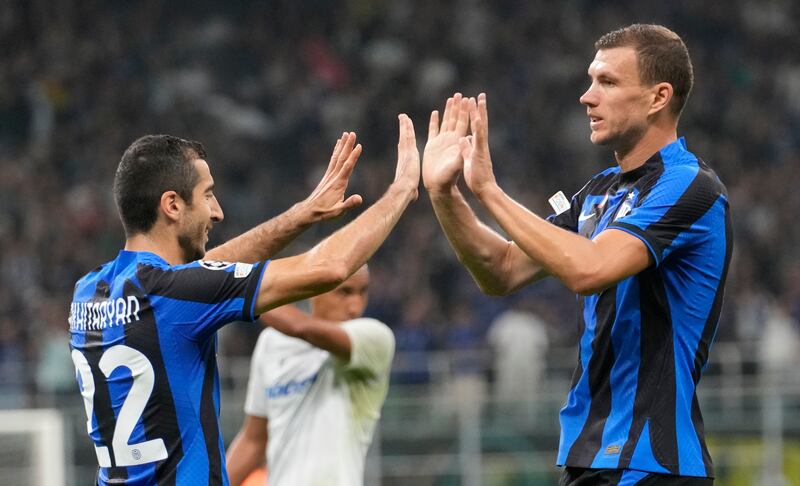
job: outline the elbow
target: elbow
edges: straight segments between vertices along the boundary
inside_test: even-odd
[[[350,275],[349,269],[346,264],[339,262],[332,262],[324,266],[320,272],[318,280],[320,286],[324,288],[326,292],[334,289],[343,283]]]
[[[604,288],[601,281],[602,279],[601,273],[602,267],[598,265],[576,265],[571,267],[576,270],[571,271],[562,278],[563,283],[573,292],[582,296],[587,296],[595,294]]]

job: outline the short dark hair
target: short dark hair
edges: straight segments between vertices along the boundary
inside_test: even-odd
[[[641,81],[652,85],[661,82],[669,82],[673,88],[673,97],[670,103],[670,109],[674,115],[679,116],[685,105],[691,91],[693,83],[693,68],[687,48],[679,35],[664,26],[653,24],[635,24],[607,33],[594,43],[595,50],[623,47],[633,47],[637,55],[637,64]]]
[[[114,181],[114,194],[121,220],[127,236],[148,232],[156,222],[161,197],[165,191],[174,190],[188,204],[192,204],[192,191],[198,180],[198,175],[192,160],[206,158],[206,151],[201,143],[168,135],[146,135],[136,140],[125,150],[117,169]]]

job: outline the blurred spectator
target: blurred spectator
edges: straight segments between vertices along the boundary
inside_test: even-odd
[[[492,146],[497,175],[516,199],[547,216],[547,198],[558,190],[575,194],[575,183],[614,163],[612,156],[588,143],[588,124],[576,96],[585,84],[592,43],[603,32],[640,19],[667,24],[684,38],[694,58],[697,80],[687,111],[682,115],[681,131],[728,185],[738,259],[732,264],[721,335],[761,339],[758,300],[782,298],[795,320],[800,308],[800,226],[794,223],[800,207],[800,39],[792,19],[800,18],[800,3],[735,0],[718,9],[691,2],[471,2],[313,2],[215,2],[208,0],[161,2],[30,2],[10,0],[0,11],[0,314],[3,362],[34,361],[35,335],[28,324],[39,320],[41,300],[55,299],[67,310],[73,282],[100,262],[112,259],[123,238],[110,187],[123,148],[142,134],[165,132],[202,141],[209,151],[226,220],[211,234],[213,245],[282,210],[309,192],[325,164],[330,145],[343,130],[356,130],[365,150],[350,187],[371,202],[392,178],[397,112],[408,112],[415,121],[420,142],[424,144],[428,115],[457,89],[469,94],[487,91],[492,104]],[[485,324],[499,312],[501,301],[478,295],[468,274],[459,268],[437,228],[424,192],[371,263],[373,274],[381,277],[370,306],[387,322],[397,322],[422,294],[434,304],[402,326],[421,324],[439,340],[409,330],[409,348],[466,346],[485,350]],[[561,287],[534,297],[560,323],[575,323],[575,298]],[[469,330],[440,316],[467,301],[486,322]],[[33,373],[3,371],[0,385],[32,390]],[[331,233],[336,223],[309,229],[300,239],[301,245]],[[224,353],[244,355],[250,350],[246,339],[231,339]],[[564,324],[552,338],[567,341],[576,330]]]
[[[497,400],[499,414],[510,413],[519,416],[531,418],[534,412],[533,406],[542,390],[541,386],[549,342],[546,323],[538,315],[527,309],[524,301],[520,297],[511,308],[500,315],[491,323],[488,333],[488,341],[493,353],[494,369],[493,397]]]

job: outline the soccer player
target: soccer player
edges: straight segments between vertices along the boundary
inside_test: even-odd
[[[636,24],[608,33],[595,42],[596,54],[588,69],[589,87],[579,100],[587,108],[592,143],[614,149],[616,164],[593,177],[570,201],[555,201],[556,214],[545,220],[532,213],[504,193],[495,180],[489,150],[486,96],[467,99],[457,94],[448,101],[440,124],[437,111],[432,113],[423,163],[423,179],[438,219],[455,252],[486,294],[505,294],[551,274],[579,295],[583,330],[579,346],[579,360],[565,405],[560,412],[561,432],[557,463],[564,468],[560,484],[638,484],[703,485],[713,483],[713,466],[706,447],[696,389],[717,329],[726,275],[732,247],[730,216],[726,189],[709,166],[689,150],[683,138],[677,138],[677,122],[692,87],[693,70],[688,52],[679,36],[663,26]],[[469,190],[512,240],[505,239],[479,221],[455,185],[462,172]]]
[[[355,486],[363,484],[365,457],[388,389],[390,365],[394,352],[394,336],[386,324],[361,316],[367,304],[369,273],[365,265],[340,286],[311,300],[312,311],[310,316],[290,306],[270,311],[261,318],[273,327],[262,332],[254,350],[246,400],[244,424],[228,451],[227,461],[232,486],[237,486],[254,470],[263,464],[266,450],[270,486],[297,486],[317,484],[332,486]]]
[[[396,178],[382,197],[353,221],[304,254],[271,261],[267,259],[310,222],[336,215],[360,202],[360,196],[343,197],[351,173],[362,149],[351,132],[338,141],[326,173],[311,197],[285,214],[265,223],[212,250],[203,261],[208,230],[223,219],[223,213],[213,191],[213,181],[202,144],[168,136],[146,136],[133,143],[122,156],[115,179],[115,196],[127,238],[125,247],[114,260],[95,269],[76,283],[70,316],[71,350],[88,418],[87,429],[99,462],[97,483],[128,485],[228,485],[219,421],[219,384],[215,358],[217,329],[233,320],[251,320],[272,308],[334,289],[360,268],[385,239],[409,203],[417,197],[420,167],[413,126],[408,116],[401,115]]]

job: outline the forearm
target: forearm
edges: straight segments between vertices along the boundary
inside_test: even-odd
[[[504,295],[532,280],[534,276],[541,277],[535,262],[515,262],[512,253],[514,249],[513,244],[480,221],[456,186],[452,186],[443,192],[429,190],[429,195],[437,218],[451,246],[454,250],[459,260],[468,270],[482,291],[490,295]]]
[[[311,297],[334,289],[362,266],[384,241],[399,219],[406,207],[416,197],[416,191],[393,184],[380,200],[366,210],[353,221],[324,240],[307,252],[296,256],[272,260],[263,277],[256,304],[256,313],[262,313],[285,304]]]
[[[385,240],[398,221],[407,207],[416,197],[416,189],[411,190],[394,183],[378,201],[360,215],[356,219],[321,242],[310,252],[310,264],[322,263],[337,264],[341,266],[342,281],[364,265]]]
[[[226,457],[227,469],[229,480],[231,486],[238,486],[255,470],[265,464],[265,454],[266,444],[248,437],[241,432],[234,440],[228,450]]]
[[[271,258],[285,247],[314,222],[314,215],[303,201],[296,204],[283,213],[222,244],[206,253],[206,259],[213,260],[242,262],[251,263]]]
[[[594,242],[582,236],[560,228],[539,217],[515,201],[497,186],[478,195],[481,203],[520,249],[532,259],[540,264],[545,271],[559,279],[573,291],[580,292],[584,289],[586,281],[596,272],[598,266],[602,264],[602,259],[598,257]]]
[[[348,335],[336,322],[310,315],[291,305],[286,305],[262,314],[260,318],[262,322],[285,335],[303,340],[316,347],[330,352],[343,359],[350,360],[351,343]]]

